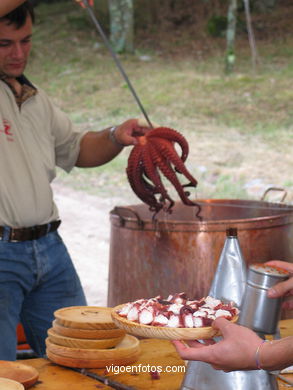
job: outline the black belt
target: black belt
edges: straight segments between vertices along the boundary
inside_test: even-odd
[[[23,241],[36,240],[48,234],[49,233],[57,230],[61,223],[59,219],[58,221],[54,221],[47,224],[39,225],[31,227],[19,228],[14,228],[4,227],[0,226],[0,240],[8,241],[13,242],[19,242]]]

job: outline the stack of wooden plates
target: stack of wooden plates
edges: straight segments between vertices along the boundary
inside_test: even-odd
[[[90,306],[76,306],[59,309],[54,313],[55,317],[52,328],[48,329],[48,338],[46,339],[47,353],[48,358],[55,363],[69,367],[88,368],[101,368],[111,364],[120,365],[130,364],[136,361],[140,353],[139,340],[132,336],[126,335],[124,330],[117,328],[111,317],[111,308]]]

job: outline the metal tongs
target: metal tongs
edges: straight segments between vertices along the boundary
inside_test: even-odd
[[[141,111],[150,127],[153,128],[153,126],[136,92],[125,71],[118,57],[112,47],[102,28],[95,15],[92,8],[89,4],[88,0],[81,0],[81,2],[88,13],[93,22],[94,25],[101,36],[112,57],[120,72],[128,86],[131,92]]]

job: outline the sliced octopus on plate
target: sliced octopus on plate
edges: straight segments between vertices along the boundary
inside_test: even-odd
[[[140,299],[123,305],[117,312],[118,315],[128,320],[144,325],[175,328],[198,328],[211,326],[212,322],[219,317],[223,317],[229,320],[237,316],[239,312],[232,302],[224,303],[220,300],[209,296],[196,300],[189,300],[184,292],[179,294],[171,295],[165,300],[160,296],[148,299]]]

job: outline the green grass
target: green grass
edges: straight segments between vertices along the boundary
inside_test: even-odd
[[[150,62],[142,62],[138,56],[121,56],[120,59],[145,105],[155,121],[161,122],[167,114],[182,117],[195,114],[203,120],[215,119],[219,124],[239,127],[247,131],[262,130],[265,134],[266,124],[278,128],[289,128],[292,120],[293,82],[293,51],[288,50],[293,41],[288,42],[276,41],[259,47],[261,63],[255,75],[251,67],[250,53],[248,47],[243,45],[239,47],[238,60],[235,73],[230,76],[224,75],[223,52],[210,55],[207,59],[199,60],[184,56],[172,58],[154,53]],[[37,8],[38,21],[35,30],[33,58],[29,72],[38,84],[42,85],[63,107],[68,113],[81,111],[94,118],[121,116],[139,113],[136,105],[114,63],[84,12],[70,3],[60,3],[49,6],[44,5]],[[97,41],[101,42],[98,49],[95,45]],[[60,7],[61,17],[57,14]]]
[[[225,40],[206,37],[206,46],[213,49],[204,54],[193,53],[191,38],[183,34],[170,41],[170,52],[166,40],[161,42],[162,50],[144,41],[136,41],[137,55],[120,55],[120,59],[135,88],[152,120],[156,123],[184,130],[186,134],[196,131],[201,131],[199,125],[195,131],[194,123],[206,125],[212,123],[216,131],[223,132],[225,127],[238,129],[240,133],[260,136],[265,142],[274,143],[280,140],[292,139],[293,87],[293,64],[292,37],[273,39],[258,43],[261,62],[254,73],[252,67],[247,38],[242,36],[237,43],[237,59],[235,72],[229,76],[225,75],[224,62]],[[27,74],[34,82],[47,91],[53,99],[78,125],[97,130],[118,123],[130,117],[142,116],[124,81],[84,11],[70,2],[60,2],[49,5],[41,5],[36,8],[37,22],[35,27],[34,44],[31,61]],[[98,169],[82,170],[75,169],[70,177],[61,174],[61,179],[69,185],[92,192],[94,187],[104,187],[114,191],[117,185],[123,188],[127,186],[124,171],[128,153],[124,153],[106,166]],[[212,195],[231,195],[231,186],[236,196],[244,196],[243,183],[226,176],[218,179],[211,189],[205,189]],[[151,56],[151,61],[144,61],[139,58],[143,53]],[[104,21],[107,17],[102,13],[101,17]],[[190,43],[190,51],[185,49]],[[185,50],[180,52],[183,45]]]

